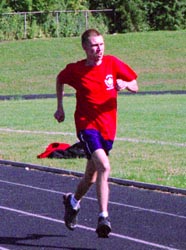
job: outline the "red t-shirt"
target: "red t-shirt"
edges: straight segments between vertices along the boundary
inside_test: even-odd
[[[114,140],[116,132],[116,122],[117,104],[117,100],[116,79],[121,79],[127,81],[131,81],[137,78],[136,73],[126,64],[117,58],[108,54],[107,56],[104,56],[101,64],[97,66],[85,66],[86,60],[82,60],[75,63],[68,64],[65,69],[60,72],[58,76],[59,82],[72,86],[76,91],[76,101],[75,121],[77,133],[81,130],[88,129],[95,129],[99,131],[105,140]]]

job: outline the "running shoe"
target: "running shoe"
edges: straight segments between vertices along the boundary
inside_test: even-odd
[[[73,230],[76,228],[77,222],[77,215],[80,209],[79,207],[77,210],[73,209],[73,208],[70,201],[71,201],[72,194],[67,194],[63,196],[63,201],[64,199],[63,203],[65,207],[65,213],[64,218],[65,224],[68,229]]]
[[[108,217],[104,218],[105,217],[99,217],[98,219],[98,223],[97,227],[96,232],[98,235],[98,237],[103,238],[108,238],[109,233],[111,232],[111,224]]]

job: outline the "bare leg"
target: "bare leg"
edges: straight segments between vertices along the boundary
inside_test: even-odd
[[[110,165],[108,157],[103,149],[98,149],[93,153],[92,158],[93,161],[96,166],[97,172],[97,179],[96,183],[97,187],[97,193],[99,208],[100,212],[108,212],[108,208],[109,192],[108,178],[110,173]]]
[[[90,187],[96,181],[97,195],[100,213],[104,211],[105,212],[109,211],[108,210],[109,190],[108,182],[108,178],[110,173],[110,165],[108,157],[103,149],[97,149],[92,155],[92,156],[91,160],[88,160],[87,163],[85,174],[84,176],[78,185],[74,196],[76,200],[81,200],[84,195],[86,194]]]
[[[85,174],[81,181],[80,182],[77,187],[77,189],[74,196],[76,200],[81,200],[81,199],[87,192],[92,184],[95,183],[97,176],[97,172],[93,161],[92,160],[88,160],[87,162]]]

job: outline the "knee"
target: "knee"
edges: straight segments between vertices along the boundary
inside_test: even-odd
[[[99,149],[95,151],[92,156],[92,159],[94,163],[95,167],[98,172],[99,173],[103,173],[104,175],[104,173],[108,175],[110,172],[110,164],[109,159],[104,150],[103,149]]]
[[[98,167],[98,172],[103,172],[101,173],[109,174],[110,172],[110,166],[109,162],[103,163],[105,162],[98,164],[97,169]]]

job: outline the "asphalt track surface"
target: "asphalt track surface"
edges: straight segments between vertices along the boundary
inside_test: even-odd
[[[72,232],[65,228],[63,219],[64,209],[62,203],[63,194],[70,191],[73,192],[76,185],[80,179],[76,177],[52,172],[34,171],[25,166],[21,168],[19,168],[0,163],[0,193],[1,197],[0,202],[0,250],[28,250],[32,249],[45,250],[65,249],[78,250],[103,250],[107,249],[118,250],[152,250],[156,249],[179,250],[186,250],[186,199],[185,190],[181,190],[180,194],[174,188],[149,185],[145,185],[145,189],[132,187],[125,181],[128,186],[112,184],[110,186],[110,195],[109,210],[112,223],[112,232],[107,240],[98,238],[95,232],[97,221],[97,203],[96,199],[95,188],[92,188],[82,202],[82,206],[79,217],[79,223],[77,229]],[[56,98],[56,94],[46,94],[46,95],[0,96],[0,100],[25,99]],[[175,94],[186,94],[186,91],[153,91],[149,92],[139,92],[138,95]],[[135,183],[135,186],[144,187],[144,183]],[[151,191],[157,187],[159,191]],[[120,94],[131,94],[123,92]]]
[[[78,226],[75,231],[70,231],[65,227],[63,219],[64,209],[62,202],[64,193],[73,192],[80,178],[70,175],[64,175],[51,172],[34,170],[27,167],[18,167],[6,165],[0,163],[0,245],[0,250],[52,250],[61,249],[78,250],[82,249],[87,250],[146,250],[164,249],[171,250],[175,249],[186,250],[186,196],[182,194],[176,194],[126,186],[113,184],[110,183],[110,197],[109,208],[112,225],[112,232],[109,238],[105,239],[98,238],[95,232],[98,209],[96,197],[95,186],[92,187],[84,199],[82,200]]]

